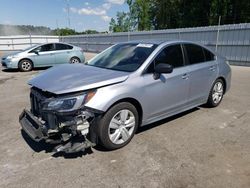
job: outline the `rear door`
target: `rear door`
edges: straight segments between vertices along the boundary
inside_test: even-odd
[[[211,88],[213,83],[217,76],[218,72],[218,67],[216,62],[215,57],[211,52],[204,48],[198,45],[194,44],[184,44],[185,54],[187,62],[188,62],[189,72],[190,85],[188,99],[188,104],[191,106],[202,103],[205,103],[208,97]]]
[[[184,64],[183,50],[180,44],[174,44],[164,48],[156,57],[149,67],[146,73],[143,75],[144,91],[143,93],[144,97],[148,99],[147,104],[147,110],[149,111],[144,114],[148,114],[148,117],[144,117],[147,119],[147,122],[152,122],[154,121],[170,115],[175,114],[182,110],[185,106],[187,101],[189,84],[189,80],[187,76],[187,72],[188,72],[187,68]],[[174,69],[172,73],[168,74],[161,74],[160,79],[155,80],[153,77],[154,66],[159,63],[166,63],[172,65]]]
[[[73,47],[73,46],[68,45],[60,43],[57,43],[55,44],[56,48],[55,56],[56,64],[58,64],[69,63],[70,61],[72,51]]]

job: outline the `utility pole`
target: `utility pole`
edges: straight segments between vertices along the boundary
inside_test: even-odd
[[[67,1],[67,10],[68,24],[69,29],[70,27],[70,11],[69,0],[65,0]]]
[[[58,19],[56,19],[56,23],[57,31],[57,35],[60,36],[60,33],[58,23]]]

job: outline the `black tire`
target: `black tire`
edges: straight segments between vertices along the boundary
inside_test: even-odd
[[[19,70],[23,72],[27,72],[32,70],[33,68],[33,64],[30,60],[26,59],[24,59],[20,61],[19,64]]]
[[[218,106],[221,102],[223,98],[224,95],[225,85],[222,79],[217,79],[212,86],[212,87],[209,94],[208,100],[206,104],[209,107],[214,107]],[[215,85],[217,84],[221,84],[222,88],[221,95],[219,99],[220,100],[215,100],[215,97],[212,96],[215,94]]]
[[[70,60],[71,65],[72,64],[76,64],[81,63],[80,59],[77,57],[72,57]]]
[[[135,106],[130,103],[124,102],[120,102],[122,103],[119,103],[110,108],[101,119],[98,126],[97,130],[98,134],[98,137],[100,141],[102,146],[109,150],[119,149],[119,148],[123,147],[129,143],[133,137],[138,127],[139,120],[138,113],[135,107]],[[110,133],[112,132],[109,131],[113,129],[109,127],[112,119],[116,117],[115,115],[123,110],[128,111],[129,111],[134,115],[132,116],[128,115],[129,119],[130,117],[134,117],[135,122],[133,123],[135,124],[133,129],[131,131],[128,129],[131,133],[132,132],[130,136],[127,140],[120,144],[116,144],[111,141],[110,137]],[[114,131],[120,131],[121,138],[122,136],[123,138],[121,131],[123,129],[117,129]],[[123,140],[122,138],[118,140]],[[129,120],[130,119],[126,120],[129,121]]]

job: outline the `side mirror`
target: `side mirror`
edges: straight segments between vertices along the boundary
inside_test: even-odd
[[[33,51],[36,55],[39,55],[39,51],[35,51],[37,50]]]
[[[161,63],[157,65],[156,65],[154,74],[154,78],[155,80],[160,78],[160,74],[164,73],[168,74],[173,72],[173,66],[169,64]]]

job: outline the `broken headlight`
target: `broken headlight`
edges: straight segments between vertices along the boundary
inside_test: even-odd
[[[96,91],[89,91],[91,92],[84,93],[81,95],[77,96],[65,97],[49,99],[44,102],[42,106],[42,110],[49,111],[68,112],[76,110],[83,106],[85,104],[94,96],[95,92]]]

